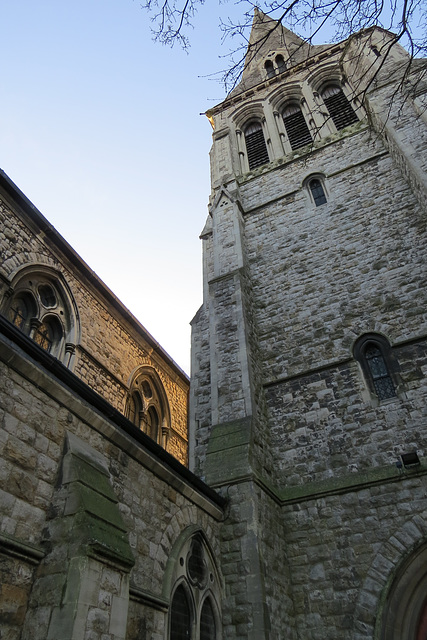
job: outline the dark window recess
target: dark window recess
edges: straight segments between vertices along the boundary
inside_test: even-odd
[[[171,609],[170,630],[171,628],[170,640],[189,640],[191,636],[191,619],[190,610],[187,597],[183,587],[179,586],[176,590],[172,602]]]
[[[280,54],[276,56],[275,60],[278,70],[279,74],[285,71],[286,69],[286,65],[283,56]]]
[[[213,609],[210,600],[206,599],[203,605],[201,613],[200,626],[200,640],[215,640],[216,636],[215,621]]]
[[[44,285],[39,287],[39,291],[40,299],[42,303],[45,307],[50,308],[54,307],[57,303],[55,294],[52,288],[48,285]]]
[[[301,110],[298,105],[290,105],[282,112],[286,132],[292,149],[294,150],[304,146],[312,142],[312,137]]]
[[[322,185],[319,179],[312,179],[309,184],[309,186],[315,205],[319,206],[327,202],[326,196]]]
[[[148,410],[147,415],[147,433],[153,440],[157,441],[158,437],[159,423],[159,417],[157,411],[152,405]]]
[[[351,105],[341,89],[336,86],[329,86],[322,93],[322,98],[337,129],[340,130],[349,125],[358,121],[358,118]]]
[[[376,345],[372,344],[367,346],[364,354],[372,379],[375,390],[379,400],[381,400],[396,397],[396,393],[394,385],[390,375],[384,358],[379,348]]]
[[[269,158],[262,128],[260,123],[251,123],[245,130],[245,138],[248,160],[250,170],[269,162]]]
[[[265,67],[267,74],[268,78],[270,78],[274,77],[275,73],[275,71],[273,63],[271,60],[267,60],[265,63]]]
[[[188,572],[191,582],[201,588],[204,587],[207,581],[207,567],[203,555],[203,547],[201,541],[197,538],[195,538],[192,544],[188,562]]]
[[[129,406],[129,414],[128,416],[130,421],[136,426],[140,429],[140,414],[142,410],[142,403],[139,394],[136,392],[131,395]]]

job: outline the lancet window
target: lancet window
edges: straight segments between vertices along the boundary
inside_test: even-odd
[[[169,640],[221,640],[221,631],[219,621],[219,585],[217,573],[210,553],[201,533],[195,533],[183,546],[179,554],[179,559],[175,564],[175,574],[173,581],[169,621]]]
[[[170,425],[169,411],[165,392],[160,382],[154,373],[145,369],[136,376],[132,383],[127,403],[126,414],[129,419],[133,424],[144,432],[157,443],[166,448]]]
[[[310,180],[308,185],[310,190],[313,201],[316,206],[319,206],[327,202],[325,191],[321,181],[317,177]]]
[[[373,395],[377,397],[380,402],[397,396],[396,387],[396,366],[392,356],[390,346],[388,342],[383,336],[372,334],[363,337],[359,339],[355,346],[354,353],[361,366],[367,385]]]

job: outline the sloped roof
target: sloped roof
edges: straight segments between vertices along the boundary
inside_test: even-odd
[[[229,95],[232,96],[247,90],[265,80],[265,70],[264,65],[266,60],[279,54],[283,56],[287,69],[300,63],[309,57],[330,46],[331,45],[311,45],[303,39],[282,25],[280,21],[275,20],[255,7],[253,22],[241,80]]]

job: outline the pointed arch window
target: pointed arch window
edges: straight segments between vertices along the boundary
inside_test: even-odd
[[[358,118],[351,105],[341,88],[334,84],[326,86],[322,91],[321,95],[324,103],[337,129],[340,130],[351,124],[357,122]]]
[[[130,397],[129,401],[128,412],[128,417],[131,422],[140,429],[141,416],[142,408],[141,396],[138,392],[134,392]]]
[[[170,413],[166,394],[160,380],[154,371],[147,367],[141,370],[135,377],[131,385],[125,409],[125,415],[135,426],[143,431],[151,438],[161,446],[166,449],[170,430]]]
[[[274,77],[275,75],[275,71],[273,63],[271,60],[266,60],[265,64],[265,68],[267,73],[267,77],[270,78]]]
[[[279,54],[278,54],[275,59],[278,71],[279,74],[285,71],[286,70],[286,66],[285,61],[283,55]]]
[[[171,627],[170,640],[191,640],[191,629],[192,625],[190,608],[187,595],[183,586],[181,585],[177,587],[172,600],[171,611]]]
[[[291,148],[294,150],[304,146],[312,142],[312,137],[301,109],[298,104],[294,103],[285,107],[282,113],[285,128]]]
[[[382,336],[374,334],[370,334],[362,337],[355,344],[354,352],[355,358],[359,361],[368,387],[373,394],[381,401],[397,397],[395,376],[396,378],[396,364],[392,356],[390,346],[387,340]]]
[[[213,608],[209,597],[205,599],[202,609],[200,621],[200,640],[216,640],[216,631],[215,618]]]
[[[257,121],[253,121],[245,126],[244,133],[247,153],[249,169],[253,169],[269,162],[269,157],[266,145],[263,131],[261,123]]]
[[[212,554],[201,531],[186,538],[177,550],[179,554],[170,556],[174,568],[170,576],[172,597],[168,624],[169,628],[168,640],[220,640],[221,636],[220,619],[220,584],[217,571]]]
[[[70,297],[66,295],[65,290],[58,278],[42,269],[40,270],[24,269],[12,283],[8,295],[2,305],[2,312],[12,323],[41,347],[69,366],[74,352],[74,348],[77,322],[75,316],[72,312],[73,306]]]

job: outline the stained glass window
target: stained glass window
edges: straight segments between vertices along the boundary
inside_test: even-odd
[[[373,344],[369,344],[366,348],[364,354],[372,379],[375,390],[377,395],[380,400],[396,397],[396,391],[386,363],[381,351],[377,345]]]

